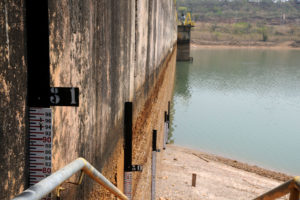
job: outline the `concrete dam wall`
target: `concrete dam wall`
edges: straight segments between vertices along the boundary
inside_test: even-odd
[[[151,150],[152,130],[156,129],[158,133],[158,146],[162,150],[164,115],[172,95],[176,57],[176,48],[177,30],[174,0],[128,0],[124,1],[114,0],[90,0],[86,1],[74,0],[48,1],[49,53],[50,87],[79,87],[79,107],[65,107],[51,106],[53,116],[52,169],[53,173],[80,156],[85,158],[119,188],[123,191],[124,179],[124,102],[133,102],[133,155],[132,160],[133,164],[143,165],[143,171],[133,173],[133,199],[150,199],[151,185],[150,169],[151,163]],[[16,1],[0,1],[0,143],[0,181],[0,199],[10,199],[28,187],[28,148],[29,129],[28,120],[28,89],[27,84],[28,78],[34,76],[28,71],[27,48],[27,37],[26,6],[24,0]],[[81,186],[67,183],[62,184],[65,189],[61,193],[61,199],[92,199],[102,197],[102,199],[113,199],[109,193],[90,179],[85,177]],[[78,176],[74,176],[69,180],[75,182]]]

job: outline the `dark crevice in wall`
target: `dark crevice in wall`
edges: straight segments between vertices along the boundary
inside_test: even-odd
[[[112,23],[110,27],[111,29],[111,47],[110,45],[111,52],[111,61],[110,59],[111,66],[109,70],[111,76],[110,80],[111,90],[110,104],[111,104],[110,126],[111,129],[114,125],[116,113],[118,113],[119,106],[118,103],[118,98],[115,98],[120,96],[119,91],[120,84],[119,77],[121,76],[120,71],[121,71],[120,66],[121,46],[120,31],[122,24],[120,23],[121,21],[119,15],[121,11],[120,6],[121,3],[112,1],[111,6],[112,9],[111,16]]]
[[[153,41],[157,41],[157,21],[160,19],[157,19],[157,1],[160,1],[158,0],[154,0],[154,15],[155,21],[154,19],[153,34]],[[157,43],[154,43],[153,48],[153,67],[152,72],[154,68],[155,70],[155,66],[157,63],[156,64],[157,60],[157,54],[156,50],[157,46]],[[151,74],[153,83],[155,83],[156,79],[156,77],[154,73]]]
[[[149,0],[148,3],[148,22],[147,45],[146,43],[147,49],[146,66],[145,79],[146,85],[145,83],[144,92],[145,97],[149,91],[150,79],[150,72],[149,74],[150,68],[151,50],[153,45],[151,35],[152,37],[152,25],[153,21],[152,16],[152,6],[153,0]]]
[[[138,42],[137,44],[138,38],[138,0],[135,0],[135,63],[137,63],[137,48]],[[135,74],[134,74],[135,76],[137,75]],[[135,72],[137,71],[136,69]]]

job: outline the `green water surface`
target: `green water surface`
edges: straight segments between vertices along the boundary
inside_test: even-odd
[[[176,144],[193,148],[235,159],[293,175],[300,175],[300,50],[270,50],[248,49],[198,49],[192,51],[193,63],[178,62],[176,68],[176,78],[172,110],[173,115],[172,128],[173,138]]]

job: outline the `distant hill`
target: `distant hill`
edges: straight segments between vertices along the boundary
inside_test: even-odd
[[[193,20],[197,21],[210,22],[253,22],[261,22],[271,24],[293,23],[300,24],[300,4],[293,0],[288,1],[284,0],[177,0],[177,8],[181,7],[187,7],[188,10],[192,12],[192,16]]]

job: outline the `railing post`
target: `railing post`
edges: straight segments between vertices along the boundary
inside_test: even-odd
[[[290,194],[289,200],[299,200],[299,192],[296,188],[292,188]]]
[[[299,176],[295,176],[297,177],[294,177],[293,182],[294,180],[294,185],[293,189],[291,189],[289,200],[299,200],[300,194],[299,195],[300,185],[300,178]]]
[[[286,195],[289,194],[289,200],[299,200],[300,194],[300,176],[297,176],[290,180],[267,192],[254,199],[255,200],[270,200],[277,199]]]

